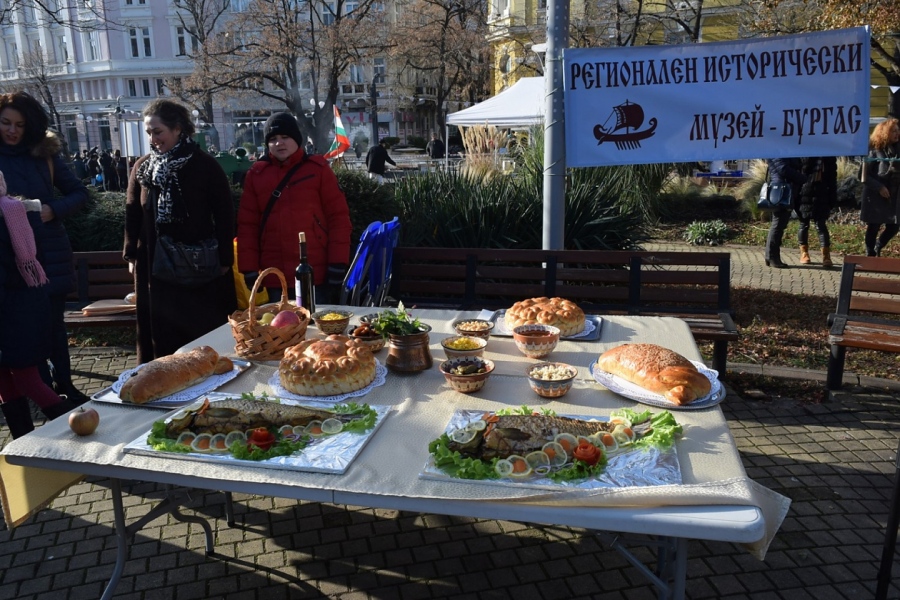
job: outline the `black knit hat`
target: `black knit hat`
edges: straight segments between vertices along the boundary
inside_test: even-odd
[[[271,115],[267,120],[264,127],[264,132],[265,142],[267,145],[271,136],[278,135],[284,135],[293,139],[302,148],[305,143],[296,120],[290,113],[284,112]]]

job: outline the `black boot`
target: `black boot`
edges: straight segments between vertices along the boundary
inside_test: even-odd
[[[8,428],[13,439],[21,437],[34,430],[34,426],[31,413],[31,409],[27,398],[23,396],[8,402],[3,403],[0,407],[5,418]]]
[[[60,402],[49,407],[41,407],[41,410],[47,418],[48,420],[52,420],[67,413],[78,406],[75,404],[65,396],[61,396],[61,400]]]

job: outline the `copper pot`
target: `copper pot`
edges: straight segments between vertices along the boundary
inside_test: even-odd
[[[432,328],[427,325],[423,325],[418,333],[403,335],[390,335],[388,342],[388,354],[385,361],[386,367],[395,372],[417,372],[426,370],[432,367],[433,360],[429,347],[430,342],[428,333]]]

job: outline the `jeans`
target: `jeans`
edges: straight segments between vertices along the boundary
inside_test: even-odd
[[[819,243],[822,248],[830,247],[830,237],[826,222],[828,217],[814,220],[818,235]],[[798,243],[801,245],[808,245],[810,223],[813,219],[810,217],[803,217],[802,214],[799,218]]]
[[[773,260],[780,261],[780,250],[782,243],[784,232],[790,220],[791,210],[781,209],[773,212],[766,243],[765,254],[766,260]]]

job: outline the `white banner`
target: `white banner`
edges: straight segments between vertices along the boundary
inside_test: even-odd
[[[849,156],[866,154],[869,134],[870,52],[868,27],[730,42],[616,48],[566,49],[564,54],[566,162],[571,167],[807,156]]]

